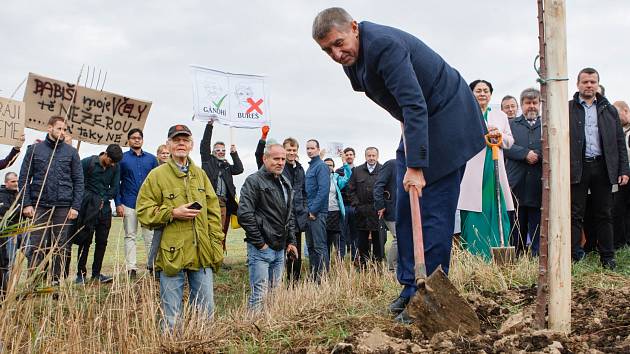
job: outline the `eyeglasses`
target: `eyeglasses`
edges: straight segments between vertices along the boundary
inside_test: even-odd
[[[218,152],[224,152],[227,150],[225,149],[216,149],[213,151]]]

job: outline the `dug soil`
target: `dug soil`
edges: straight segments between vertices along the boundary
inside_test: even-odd
[[[547,330],[535,330],[533,318],[536,293],[536,288],[515,289],[499,293],[470,294],[465,296],[476,312],[481,322],[482,334],[469,338],[450,332],[439,333],[428,339],[416,326],[394,324],[385,327],[382,323],[372,328],[359,331],[348,337],[342,342],[325,349],[328,353],[419,353],[435,352],[452,353],[612,353],[630,353],[630,287],[607,290],[590,288],[574,291],[572,305],[572,332],[568,335]]]

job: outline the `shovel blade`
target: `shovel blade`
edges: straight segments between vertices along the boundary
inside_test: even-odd
[[[492,247],[491,250],[492,257],[495,264],[500,265],[507,265],[514,264],[516,257],[515,247]]]
[[[427,279],[424,287],[419,287],[416,293],[411,299],[407,307],[407,312],[415,325],[420,328],[427,338],[431,338],[434,334],[445,331],[450,330],[457,333],[469,336],[473,336],[480,333],[480,323],[476,313],[460,294],[439,266]]]

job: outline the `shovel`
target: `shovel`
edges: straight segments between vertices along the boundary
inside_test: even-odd
[[[502,137],[491,139],[488,133],[485,137],[486,143],[492,150],[492,157],[494,165],[495,193],[497,204],[497,212],[500,242],[500,247],[491,247],[491,252],[494,262],[498,265],[513,264],[516,258],[515,247],[511,246],[505,246],[505,241],[502,216],[501,213],[501,188],[499,174],[499,149],[502,142]]]
[[[406,309],[408,314],[416,326],[418,326],[426,337],[430,338],[437,333],[450,330],[456,333],[472,336],[480,333],[480,322],[474,310],[460,295],[455,287],[450,281],[440,266],[427,278],[423,241],[423,237],[419,196],[416,188],[412,187],[409,192],[412,218],[415,280],[417,287],[417,291],[408,304]]]

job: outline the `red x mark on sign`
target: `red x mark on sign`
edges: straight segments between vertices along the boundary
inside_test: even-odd
[[[246,114],[248,114],[255,110],[256,111],[260,114],[264,114],[263,113],[260,107],[260,103],[261,105],[263,101],[262,98],[255,102],[254,101],[252,98],[247,98],[247,101],[251,106],[247,109]]]

